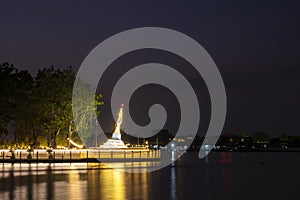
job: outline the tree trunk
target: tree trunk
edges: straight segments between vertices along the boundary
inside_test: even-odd
[[[56,131],[53,135],[52,141],[52,145],[53,149],[56,149],[57,147],[57,143],[56,142],[57,136],[60,132],[60,129],[58,129],[57,132]]]

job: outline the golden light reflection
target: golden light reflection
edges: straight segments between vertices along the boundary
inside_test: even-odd
[[[101,196],[106,198],[109,199],[126,199],[125,190],[125,184],[124,173],[116,171],[117,170],[103,170],[100,177],[102,183],[101,188],[99,188],[102,194]]]
[[[148,188],[147,184],[148,178],[148,173],[126,173],[118,171],[114,169],[101,169],[99,170],[91,170],[88,172],[87,183],[87,191],[88,199],[121,199],[119,200],[133,198],[143,199],[148,197]]]
[[[100,197],[104,199],[125,199],[125,192],[124,173],[109,169],[103,169],[105,170],[99,169],[101,170],[92,170],[88,172],[87,190],[88,198],[89,199],[96,199]]]
[[[68,195],[68,199],[77,199],[79,200],[79,197],[84,197],[86,194],[87,193],[85,184],[80,184],[83,182],[80,180],[80,176],[79,171],[75,170],[78,168],[75,166],[70,166],[71,169],[69,173],[69,183],[73,183],[71,184],[69,184]]]

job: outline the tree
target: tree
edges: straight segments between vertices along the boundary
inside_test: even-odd
[[[255,132],[253,135],[253,139],[255,143],[269,143],[270,141],[270,139],[268,135],[264,133],[259,132]]]
[[[52,66],[53,67],[41,69],[36,76],[35,83],[34,95],[37,102],[37,107],[39,111],[39,118],[41,119],[43,127],[43,131],[48,139],[48,146],[53,146],[51,147],[56,148],[57,144],[57,137],[59,136],[61,142],[64,139],[78,137],[77,133],[81,127],[75,127],[75,123],[85,125],[88,121],[89,117],[88,114],[83,114],[91,110],[91,106],[86,102],[82,101],[78,108],[82,110],[85,109],[84,113],[75,119],[73,119],[72,107],[73,103],[72,101],[73,87],[75,79],[75,74],[71,67],[64,70],[56,69]],[[104,104],[98,100],[103,96],[100,95],[96,95],[96,106]],[[87,86],[83,84],[83,88]]]
[[[0,133],[4,134],[8,134],[8,125],[10,124],[15,127],[15,142],[22,144],[28,137],[27,131],[30,132],[29,130],[32,126],[33,121],[32,117],[33,115],[31,112],[34,110],[30,108],[31,104],[31,91],[33,84],[33,79],[31,75],[28,71],[20,71],[15,68],[12,64],[5,62],[0,65],[0,88],[1,86],[0,95]]]
[[[33,85],[33,78],[28,71],[20,71],[16,70],[16,75],[14,78],[16,89],[15,87],[14,94],[14,105],[12,110],[13,114],[13,118],[15,129],[14,134],[15,132],[15,143],[16,143],[23,147],[26,143],[26,146],[30,145],[31,146],[35,146],[37,142],[36,127],[38,120],[36,113],[35,107],[34,107],[32,91]]]
[[[100,94],[94,94],[93,89],[89,84],[82,80],[78,78],[74,84],[73,93],[73,102],[72,100],[73,106],[73,119],[70,124],[69,129],[69,133],[70,137],[75,133],[79,136],[83,143],[87,144],[87,139],[91,137],[92,133],[97,117],[100,113],[98,107],[105,103],[101,101],[102,95]]]
[[[79,141],[81,139],[85,140],[89,135],[86,128],[95,120],[99,113],[98,107],[104,103],[100,101],[102,94],[93,94],[95,97],[95,102],[86,102],[86,96],[92,94],[92,88],[87,84],[82,81],[77,82],[77,87],[73,90],[75,78],[75,73],[71,67],[62,70],[52,67],[39,70],[34,79],[28,71],[19,71],[12,65],[8,63],[2,63],[0,67],[0,134],[7,134],[9,124],[14,125],[15,142],[15,146],[20,147],[32,148],[47,143],[48,147],[56,148],[58,142],[65,147],[68,143],[68,137]],[[75,103],[77,106],[73,107],[72,95],[77,97]],[[76,113],[81,112],[73,118],[73,113],[74,109]],[[78,134],[79,130],[84,133],[80,138]]]
[[[12,112],[14,100],[14,91],[16,87],[15,84],[16,84],[14,80],[16,70],[13,65],[10,64],[6,62],[0,65],[0,117],[0,134],[7,134],[8,132],[8,125],[11,121],[13,118],[13,114]]]

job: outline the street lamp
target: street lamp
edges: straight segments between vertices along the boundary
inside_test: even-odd
[[[173,150],[175,145],[174,144],[174,143],[171,144],[172,150]]]

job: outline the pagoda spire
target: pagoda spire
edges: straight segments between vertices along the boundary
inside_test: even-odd
[[[117,139],[121,140],[121,133],[120,128],[123,121],[123,108],[124,104],[122,102],[121,107],[118,114],[118,118],[117,120],[115,129],[112,136],[112,139]]]

